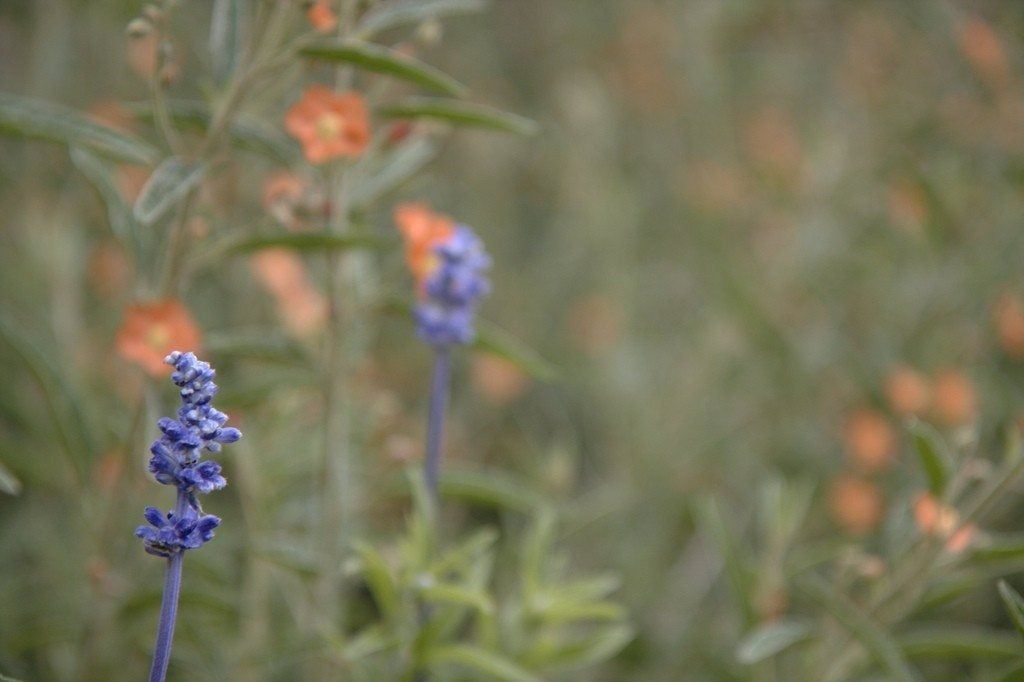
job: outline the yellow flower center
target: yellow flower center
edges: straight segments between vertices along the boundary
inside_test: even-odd
[[[335,139],[341,131],[343,123],[341,117],[334,113],[325,113],[318,118],[315,126],[317,137],[323,141],[327,141]]]
[[[166,325],[160,324],[155,324],[148,329],[146,337],[146,342],[151,348],[160,349],[164,348],[170,341],[170,332]]]

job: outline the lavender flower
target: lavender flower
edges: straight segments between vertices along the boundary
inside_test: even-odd
[[[449,397],[451,374],[451,346],[470,343],[475,336],[474,321],[481,299],[490,292],[490,284],[485,274],[492,264],[481,241],[467,225],[455,225],[450,232],[441,229],[441,236],[431,247],[434,260],[428,261],[419,284],[420,299],[414,310],[418,336],[435,348],[435,359],[429,406],[426,455],[424,466],[425,483],[432,499],[437,502],[445,414]]]
[[[421,299],[414,310],[418,334],[424,341],[438,348],[471,342],[475,334],[473,323],[481,299],[490,292],[490,284],[485,274],[492,263],[481,241],[467,225],[457,225],[449,236],[435,245],[432,252],[438,260],[423,282]]]
[[[168,559],[159,627],[150,678],[154,682],[165,680],[169,660],[181,580],[182,561],[185,550],[197,549],[210,540],[221,521],[218,517],[203,513],[195,493],[207,493],[225,487],[226,481],[217,462],[201,459],[202,451],[219,452],[221,445],[238,441],[242,434],[238,429],[225,426],[228,416],[212,406],[212,401],[218,389],[214,382],[215,372],[208,363],[199,361],[194,354],[174,351],[164,361],[175,368],[170,379],[178,386],[182,404],[177,413],[177,419],[163,418],[157,422],[162,436],[150,446],[149,470],[159,483],[176,486],[177,494],[175,509],[165,514],[155,507],[147,507],[144,515],[149,524],[136,528],[135,535],[143,540],[146,552]]]

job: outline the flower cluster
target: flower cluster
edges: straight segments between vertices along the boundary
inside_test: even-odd
[[[136,531],[136,535],[144,540],[146,552],[157,556],[168,557],[179,551],[198,548],[213,537],[213,531],[220,523],[220,518],[214,515],[202,514],[189,505],[179,519],[173,510],[165,515],[157,508],[147,506],[144,515],[150,526],[140,526]]]
[[[474,337],[474,318],[481,299],[489,292],[490,286],[486,273],[491,263],[481,241],[467,225],[456,225],[449,235],[433,244],[431,259],[419,287],[420,300],[414,311],[418,334],[426,342],[438,347],[469,343]]]
[[[228,416],[214,407],[211,402],[218,389],[213,380],[215,372],[208,363],[199,361],[194,354],[174,351],[164,361],[175,368],[170,378],[179,388],[182,404],[177,413],[177,419],[161,418],[158,423],[162,436],[151,445],[149,468],[159,483],[176,486],[179,498],[178,508],[164,517],[161,512],[153,508],[147,508],[146,517],[151,526],[140,526],[135,534],[145,541],[147,551],[163,557],[180,550],[197,548],[212,537],[212,530],[221,522],[217,517],[203,514],[195,496],[195,492],[206,493],[225,487],[226,481],[217,462],[200,459],[202,451],[219,452],[221,445],[239,440],[242,434],[238,429],[225,426]]]

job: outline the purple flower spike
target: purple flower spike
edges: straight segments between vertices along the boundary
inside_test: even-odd
[[[221,523],[220,517],[203,513],[196,498],[196,493],[208,493],[226,486],[227,481],[221,474],[221,466],[215,461],[201,459],[202,451],[219,452],[221,445],[238,441],[242,434],[238,429],[225,426],[228,416],[211,405],[218,388],[213,381],[215,372],[208,363],[199,361],[194,354],[174,351],[164,361],[175,368],[170,377],[179,389],[182,404],[177,413],[177,419],[163,418],[157,422],[162,436],[151,444],[148,468],[159,483],[177,487],[175,508],[165,514],[155,507],[147,507],[144,514],[148,525],[139,526],[134,534],[143,540],[146,552],[167,559],[163,597],[150,677],[151,682],[164,682],[168,668],[181,582],[182,565],[185,550],[197,549],[213,538],[213,532]]]
[[[423,340],[436,347],[445,347],[455,344],[465,344],[471,342],[475,336],[474,318],[481,299],[490,292],[490,284],[485,274],[492,264],[481,241],[467,225],[457,225],[451,235],[433,248],[438,263],[424,281],[423,297],[414,311],[418,334]]]

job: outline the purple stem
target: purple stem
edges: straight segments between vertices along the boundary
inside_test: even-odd
[[[150,675],[150,682],[164,682],[168,668],[175,625],[180,591],[184,550],[173,553],[167,560],[160,619]],[[181,518],[189,504],[186,494],[179,490],[175,510],[175,517]]]
[[[451,371],[451,355],[450,348],[446,346],[437,346],[430,393],[428,421],[427,444],[425,463],[425,482],[429,494],[436,507],[438,501],[438,486],[442,449],[444,422],[449,398]]]

